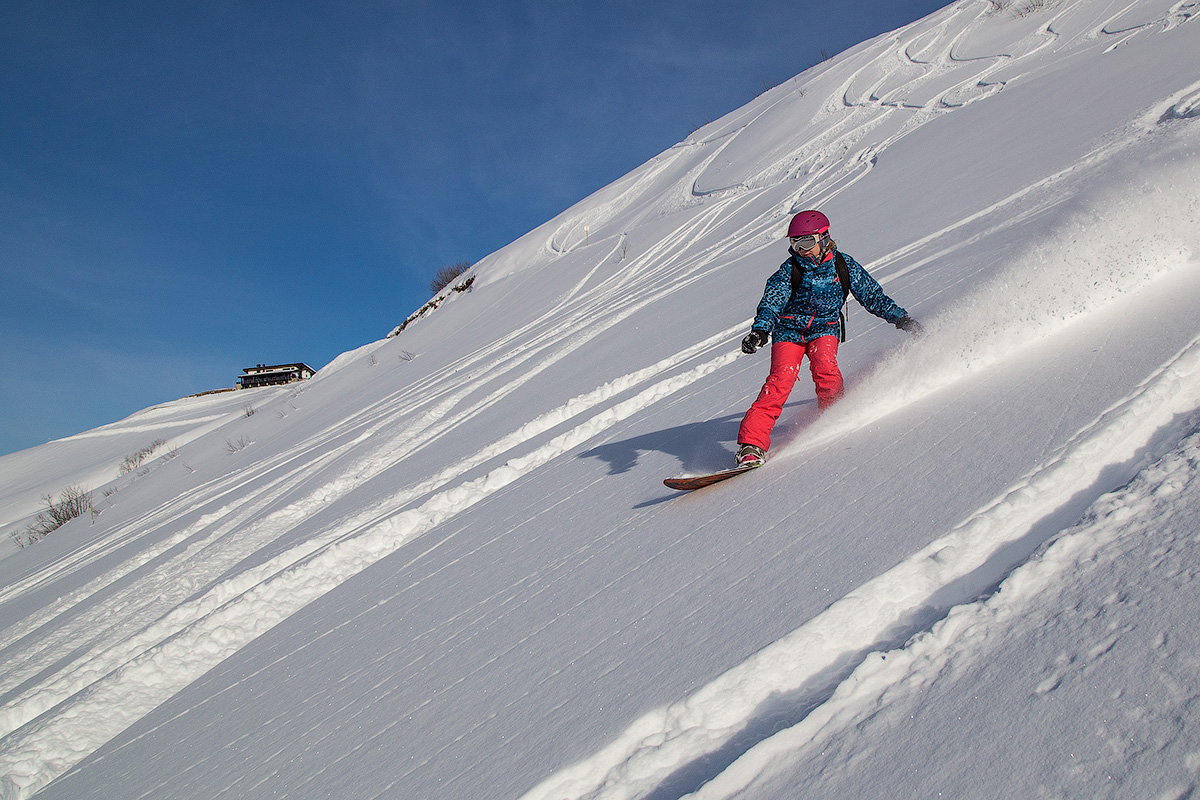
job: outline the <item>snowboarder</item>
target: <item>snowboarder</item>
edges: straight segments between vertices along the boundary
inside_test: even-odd
[[[790,242],[789,257],[768,280],[749,334],[742,340],[741,351],[751,354],[773,337],[770,372],[759,394],[744,417],[739,430],[736,465],[742,467],[762,464],[770,445],[770,435],[796,380],[803,357],[807,354],[820,412],[841,398],[844,383],[836,359],[839,342],[844,340],[842,309],[850,292],[870,312],[912,335],[922,334],[921,325],[886,295],[879,284],[851,257],[838,251],[829,233],[829,219],[820,211],[810,210],[795,214],[786,233]]]

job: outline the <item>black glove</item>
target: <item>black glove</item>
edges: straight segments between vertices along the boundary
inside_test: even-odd
[[[897,320],[894,324],[897,328],[904,332],[917,337],[924,335],[924,330],[922,325],[916,320],[909,316],[905,316]]]
[[[760,330],[753,330],[742,340],[741,347],[742,352],[749,354],[753,354],[756,350],[765,345],[768,340],[768,334]]]

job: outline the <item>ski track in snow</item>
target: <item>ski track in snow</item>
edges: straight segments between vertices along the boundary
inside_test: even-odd
[[[429,495],[419,507],[391,514],[372,506],[320,536],[305,541],[262,565],[226,580],[191,601],[171,596],[172,612],[141,630],[136,618],[123,620],[127,631],[120,644],[81,659],[7,705],[2,719],[9,736],[0,755],[15,773],[41,755],[43,773],[25,776],[24,785],[32,785],[64,770],[211,667],[295,611],[423,533],[550,460],[587,442],[605,429],[732,362],[737,352],[728,352],[661,381],[476,480],[437,492],[456,476],[600,406],[624,392],[716,348],[727,347],[747,323],[743,322],[673,357],[605,385],[534,420],[472,456],[398,495],[395,507]],[[779,657],[794,659],[788,647],[811,650],[815,640],[840,657],[867,649],[907,615],[915,613],[936,590],[978,566],[992,550],[976,548],[957,560],[944,557],[957,539],[936,542],[937,556],[920,553],[911,562],[861,588],[802,629],[728,678],[742,691],[756,684],[754,673],[776,675]],[[681,757],[675,748],[693,752],[697,735],[706,742],[701,749],[717,746],[768,696],[797,687],[770,685],[750,695],[742,706],[731,706],[720,681],[708,690],[717,694],[731,730],[717,730],[706,717],[683,732],[672,731],[675,720],[647,737],[664,745],[649,748],[641,735],[634,751],[649,751],[675,765]],[[128,604],[147,587],[134,584],[72,625],[38,643],[45,649],[9,677],[8,691],[43,664],[51,648],[66,648],[116,604]],[[1166,266],[1147,263],[1106,283],[1092,281],[1093,273],[1082,269],[1080,281],[1096,286],[1095,298],[1079,300],[1076,315],[1094,310],[1097,301],[1134,289]],[[312,462],[291,451],[286,458],[308,466],[266,483],[241,504],[280,493],[280,481],[296,482],[363,441],[365,433]],[[995,363],[1001,351],[981,358],[979,341],[967,346],[974,358],[948,362],[943,352],[929,363],[942,369],[943,380],[931,382],[929,373],[906,383],[939,388],[970,372],[976,361]],[[184,577],[183,564],[194,564],[198,554],[187,550],[174,561],[181,571],[158,570],[152,579],[163,583]],[[838,660],[789,666],[786,671],[804,681],[814,678]],[[955,318],[955,338],[972,328],[987,332],[988,324],[974,312]],[[616,787],[630,787],[624,769],[645,773],[644,753],[617,769]],[[858,619],[861,638],[839,642],[832,632],[853,627],[848,620]],[[828,432],[817,427],[813,436],[837,436],[855,423],[835,419]],[[892,617],[860,601],[859,596],[888,598]],[[979,536],[973,527],[964,535],[994,549],[1011,539]],[[695,714],[699,699],[666,713],[671,721]],[[266,517],[277,525],[264,538],[276,537],[281,515],[298,521],[304,514],[287,510]],[[246,481],[237,474],[217,482],[221,493]],[[899,403],[875,406],[876,417],[914,399],[901,393]],[[1031,318],[1051,320],[1050,331],[1066,322],[1035,308]],[[853,408],[844,419],[871,420],[871,408]],[[161,551],[176,546],[191,535],[190,530],[164,541]],[[1016,304],[1044,293],[1036,284],[1017,296]],[[1111,458],[1095,459],[1090,452],[1083,460],[1093,467],[1111,462]],[[1087,442],[1112,440],[1112,425]],[[74,731],[90,730],[97,739],[87,742]],[[214,527],[215,521],[204,517],[192,527]],[[862,627],[861,618],[879,620],[877,627]],[[898,596],[899,583],[917,592]],[[1046,512],[1034,503],[1025,516]],[[969,304],[972,309],[989,306],[987,299]],[[1191,370],[1196,352],[1181,361]],[[1155,393],[1148,404],[1164,409]],[[80,595],[91,595],[98,587],[89,585]],[[253,528],[238,535],[243,545]],[[1176,393],[1186,405],[1191,393]],[[56,713],[43,720],[36,718],[53,709]]]
[[[217,479],[167,504],[148,519],[136,519],[95,547],[86,548],[59,571],[78,567],[133,538],[146,536],[210,505],[218,507],[124,564],[11,627],[0,642],[16,666],[3,675],[0,692],[14,693],[0,712],[0,763],[23,792],[51,780],[212,666],[296,610],[440,522],[492,494],[541,464],[733,360],[729,340],[748,325],[748,320],[656,364],[605,384],[534,420],[490,446],[413,487],[394,493],[386,502],[367,507],[261,565],[208,587],[204,585],[329,503],[353,491],[463,420],[488,408],[607,329],[723,264],[724,247],[685,257],[672,242],[689,243],[720,218],[722,203],[693,219],[621,273],[582,293],[582,285],[539,319],[450,366],[464,376],[439,388],[432,380],[407,387],[277,457]],[[717,346],[727,352],[595,415],[590,421],[470,483],[433,494],[418,508],[397,513],[397,509],[448,484],[465,470],[480,465]],[[266,512],[271,500],[316,478],[334,461],[367,448],[334,478],[282,509]],[[503,379],[516,375],[465,410],[457,406],[494,376]],[[3,600],[22,595],[52,576],[43,572],[6,589]],[[54,677],[21,691],[21,687],[53,662],[71,659]],[[36,634],[87,601],[89,607],[45,637]],[[80,643],[118,642],[78,657]],[[72,735],[85,715],[94,740]],[[230,503],[225,496],[250,484],[256,488]],[[91,603],[106,587],[120,585],[108,600]],[[156,567],[142,579],[124,580],[151,563]],[[727,246],[740,247],[747,235],[734,231]],[[292,582],[312,582],[293,591]],[[93,718],[88,709],[105,709]]]
[[[596,415],[592,419],[478,479],[436,494],[416,509],[404,511],[352,536],[323,547],[310,541],[272,562],[223,582],[203,596],[182,604],[144,631],[60,673],[5,708],[2,720],[6,737],[0,750],[0,763],[12,785],[25,788],[41,785],[73,764],[232,653],[308,603],[440,523],[491,495],[534,469],[590,440],[597,434],[731,362],[736,353],[724,354],[658,383]],[[69,706],[44,719],[37,717],[60,704]]]
[[[183,527],[3,632],[0,645],[9,663],[0,679],[0,787],[5,797],[23,797],[61,774],[203,673],[288,616],[429,530],[621,422],[733,363],[744,321],[646,368],[627,373],[538,416],[485,447],[380,501],[366,503],[265,562],[228,575],[237,565],[336,500],[350,496],[468,419],[481,415],[599,336],[677,291],[766,246],[794,201],[817,205],[847,190],[870,172],[881,152],[933,119],[1003,91],[1025,58],[1065,43],[1053,26],[1070,8],[1036,24],[1012,53],[981,55],[966,52],[985,3],[962,3],[851,55],[863,65],[818,98],[779,86],[730,130],[720,121],[614,190],[608,207],[566,213],[554,226],[545,248],[555,258],[582,246],[584,221],[616,243],[553,307],[506,335],[280,453],[201,484],[41,573],[0,590],[0,603],[16,599],[133,541]],[[1200,341],[1195,341],[1134,392],[1076,435],[1068,446],[981,512],[691,696],[642,718],[602,752],[549,778],[526,799],[645,797],[683,765],[717,751],[745,729],[775,697],[822,690],[841,665],[889,641],[949,587],[965,580],[1054,511],[1061,499],[1091,487],[1106,466],[1127,461],[1159,430],[1200,405]],[[1128,252],[1115,273],[1101,257],[1123,242],[1101,239],[1089,258],[1053,263],[1078,233],[1138,213],[1188,226],[1197,218],[1195,197],[1185,194],[1147,203],[1144,191],[1126,205],[1108,197],[1097,221],[1083,221],[1036,254],[1053,262],[1037,276],[1015,271],[982,288],[974,300],[928,321],[929,336],[886,361],[804,437],[805,447],[829,441],[1015,354],[1005,344],[1014,323],[1032,327],[1034,342],[1188,261],[1192,252],[1174,240],[1157,242],[1174,256],[1166,261]],[[680,159],[696,147],[712,151],[682,179],[669,211],[690,210],[668,235],[605,276],[625,237],[602,229],[639,194],[656,192]],[[1019,223],[1070,194],[1057,191],[1079,167],[1073,166],[867,265],[892,281],[946,254],[929,250],[937,241],[1022,200],[1031,208],[986,227],[989,235]],[[752,146],[724,162],[751,122],[816,99],[822,102],[812,124],[821,134],[764,155]],[[1156,125],[1200,116],[1200,82],[1160,104],[1087,157],[1085,167],[1112,159]],[[1113,49],[1137,34],[1181,24],[1195,14],[1197,3],[1176,3],[1166,15],[1122,26],[1123,10],[1089,27],[1091,37]],[[784,202],[740,225],[727,223],[783,179],[797,181]],[[874,386],[904,387],[883,403]],[[895,126],[868,148],[854,149],[887,126]],[[455,484],[465,472],[482,468],[483,476]],[[278,497],[301,496],[276,509]]]
[[[523,800],[609,800],[650,796],[688,763],[703,761],[738,736],[777,698],[826,694],[840,665],[880,648],[940,604],[933,599],[959,581],[955,595],[960,602],[989,587],[970,583],[970,576],[1056,511],[1063,499],[1094,486],[1105,468],[1132,460],[1151,438],[1200,406],[1200,342],[1198,338],[1135,392],[1077,434],[1063,451],[962,526],[837,602],[808,623],[686,699],[637,720],[622,736],[596,755],[547,779],[524,796]],[[973,299],[928,322],[928,338],[906,346],[860,383],[792,447],[809,448],[827,443],[945,387],[967,375],[1014,357],[1077,319],[1147,285],[1168,272],[1193,265],[1200,245],[1192,231],[1198,208],[1194,159],[1174,181],[1162,173],[1150,174],[1138,190],[1126,186],[1095,199],[1048,244],[1029,254],[1050,263],[1041,271],[1018,269],[980,288]],[[1194,105],[1196,85],[1162,103],[1130,128],[1126,138],[1108,144],[1089,158],[1094,164],[1113,157],[1142,132]],[[1107,233],[1123,227],[1163,232],[1151,248],[1127,248]],[[1061,174],[1018,194],[1054,186]],[[1020,348],[1011,347],[1013,332],[1019,329],[1024,337]],[[1082,251],[1080,239],[1093,238]],[[1122,221],[1107,228],[1105,219]]]
[[[402,437],[372,449],[388,453],[387,459],[359,459],[340,479],[258,522],[249,521],[273,498],[315,476],[328,463],[380,436],[383,427],[396,427],[397,409],[378,405],[258,468],[257,480],[278,472],[236,503],[225,506],[151,548],[142,557],[108,573],[9,630],[0,646],[10,649],[96,593],[158,557],[183,547],[143,581],[132,581],[108,600],[14,653],[16,667],[5,675],[0,691],[11,692],[50,663],[79,648],[80,641],[119,640],[119,644],[79,658],[52,678],[11,699],[0,714],[0,733],[10,734],[53,708],[59,719],[78,720],[87,708],[106,708],[92,725],[103,734],[86,746],[62,731],[58,748],[50,744],[54,733],[24,731],[3,741],[0,762],[18,775],[37,752],[45,756],[39,775],[22,778],[22,786],[36,785],[58,774],[205,670],[310,601],[423,532],[637,411],[733,360],[729,351],[609,408],[566,434],[471,483],[434,494],[419,508],[398,514],[393,510],[440,488],[468,469],[491,460],[627,391],[716,347],[728,350],[730,338],[747,326],[748,320],[658,363],[607,384],[533,420],[492,445],[388,500],[388,507],[370,507],[262,565],[225,580],[186,603],[201,574],[218,575],[325,504],[369,479],[464,417],[448,412],[481,383],[482,375],[468,374],[448,400],[431,392],[410,392],[423,405],[433,393],[439,405],[423,416],[430,424],[405,428]],[[489,360],[492,370],[498,362],[520,375],[466,412],[477,413],[577,347],[691,277],[674,273],[655,291],[637,291],[626,309],[605,315],[606,325],[595,325],[596,309],[616,305],[610,290],[598,292],[574,316],[585,332],[534,369],[518,370],[537,350],[510,347],[513,336],[469,357],[460,369]],[[240,471],[197,490],[204,500],[186,496],[169,504],[152,524],[137,520],[128,529],[155,530],[251,481]],[[42,575],[8,589],[9,596],[25,593],[47,577]],[[364,427],[343,444],[330,449],[329,442],[357,424]],[[308,590],[275,585],[311,579],[320,576]],[[126,538],[118,531],[105,547],[115,547]],[[159,673],[164,663],[176,663],[169,678]],[[264,587],[269,584],[292,601],[285,602]],[[154,688],[135,701],[139,684]],[[686,271],[703,270],[705,263],[691,262]],[[79,561],[97,557],[91,549]]]
[[[316,511],[357,489],[395,464],[436,441],[437,436],[496,403],[575,350],[677,287],[700,278],[716,259],[681,261],[662,248],[641,259],[668,273],[647,290],[644,283],[628,289],[638,269],[600,286],[569,307],[572,296],[534,322],[451,365],[465,376],[445,389],[419,383],[399,391],[389,400],[375,404],[277,458],[255,465],[256,475],[238,471],[173,501],[151,520],[136,520],[125,527],[144,536],[218,501],[221,507],[147,550],[143,557],[107,574],[42,612],[12,627],[0,641],[0,648],[8,647],[134,570],[185,545],[146,580],[129,586],[105,604],[13,656],[19,665],[0,679],[0,693],[9,691],[38,671],[44,663],[76,649],[80,641],[112,636],[109,608],[145,608],[142,614],[117,617],[124,628],[136,631],[204,585],[207,576],[215,578]],[[417,485],[393,493],[384,503],[370,505],[343,520],[322,537],[316,537],[271,562],[272,569],[282,569],[346,535],[351,535],[395,513],[396,509],[446,485],[467,470],[488,462],[628,389],[721,344],[748,325],[746,321],[668,359],[614,381],[545,414],[469,458],[449,466]],[[260,516],[272,499],[317,477],[331,462],[366,449],[367,453],[342,469],[339,475],[282,509]],[[458,406],[487,380],[488,374],[514,378],[464,410]],[[120,530],[95,549],[89,548],[74,561],[82,564],[129,540]],[[44,573],[0,592],[0,601],[22,594],[50,577]],[[670,239],[688,242],[718,214],[709,212]],[[0,731],[9,732],[29,718],[9,710],[0,715]],[[257,482],[258,487],[233,503],[222,502],[230,491]],[[524,346],[514,344],[538,328],[551,330]],[[551,319],[563,327],[555,331]],[[557,350],[546,352],[557,341]]]
[[[1130,461],[1151,438],[1200,406],[1200,342],[1198,338],[1129,396],[1081,431],[1060,452],[963,525],[843,598],[802,627],[686,699],[641,718],[604,751],[552,777],[528,793],[522,800],[608,800],[650,796],[688,762],[701,762],[747,730],[777,698],[795,697],[794,706],[831,692],[830,676],[895,639],[897,631],[911,632],[911,621],[947,613],[946,599],[933,600],[952,586],[959,603],[988,588],[988,578],[970,579],[997,555],[1055,512],[1064,499],[1089,490],[1109,466]],[[927,322],[927,337],[907,344],[849,391],[846,397],[775,458],[825,445],[977,372],[1018,357],[1067,326],[1177,269],[1194,269],[1200,242],[1191,230],[1200,202],[1191,191],[1198,166],[1193,160],[1172,183],[1153,172],[1140,189],[1101,193],[1033,253],[1050,265],[1043,270],[1013,269],[982,286],[966,302]],[[1107,236],[1113,218],[1164,232],[1152,248],[1123,247],[1118,238]],[[1012,347],[1014,330],[1021,330],[1021,347]]]
[[[800,751],[815,745],[824,749],[838,732],[852,730],[913,695],[922,695],[954,662],[977,660],[1000,629],[1016,625],[1029,611],[1030,602],[1040,594],[1068,590],[1080,581],[1078,572],[1096,561],[1128,558],[1125,552],[1139,541],[1153,542],[1161,557],[1174,549],[1173,537],[1194,538],[1186,521],[1164,542],[1161,529],[1146,526],[1187,509],[1189,501],[1194,504],[1195,483],[1200,462],[1200,433],[1192,433],[1177,449],[1122,489],[1098,499],[1079,524],[1051,540],[1034,558],[1011,573],[992,596],[954,608],[943,620],[896,651],[872,653],[838,688],[834,694],[801,722],[761,742],[693,795],[694,800],[714,800],[744,796],[749,787],[759,788],[753,796],[776,797],[782,789],[768,785],[772,773],[786,766]],[[1082,672],[1106,654],[1123,632],[1107,622],[1109,635],[1078,662],[1060,656],[1057,666],[1034,690],[1039,696],[1056,691],[1072,673]],[[1186,797],[1194,787],[1176,786],[1162,797]],[[1129,735],[1111,743],[1123,756],[1129,748]],[[1102,755],[1098,769],[1110,774],[1115,766]],[[1132,587],[1116,576],[1118,598]],[[1194,429],[1198,421],[1193,414],[1186,426]],[[1139,725],[1128,723],[1129,730],[1140,735]],[[1053,606],[1041,614],[1059,614]],[[1164,714],[1179,714],[1178,710],[1166,709]]]
[[[828,691],[829,674],[837,674],[839,664],[880,648],[928,609],[945,605],[936,595],[963,580],[969,585],[954,588],[959,603],[988,588],[988,583],[971,586],[970,577],[1006,546],[1018,541],[1070,497],[1093,486],[1108,466],[1132,460],[1151,437],[1200,408],[1200,337],[1131,394],[1078,434],[1059,456],[1041,466],[1010,491],[955,529],[831,605],[827,610],[687,698],[635,721],[616,741],[595,756],[552,777],[525,795],[523,800],[612,800],[647,796],[684,765],[721,749],[777,698]]]

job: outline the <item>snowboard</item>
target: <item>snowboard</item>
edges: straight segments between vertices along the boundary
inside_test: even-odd
[[[672,478],[668,478],[663,481],[664,485],[670,488],[683,491],[690,491],[714,484],[757,468],[762,464],[737,467],[704,475]]]

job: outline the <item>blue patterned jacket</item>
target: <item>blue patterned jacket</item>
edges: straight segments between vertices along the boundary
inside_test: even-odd
[[[772,333],[774,340],[804,344],[823,336],[841,336],[840,314],[845,296],[838,277],[832,251],[819,266],[814,259],[792,254],[768,280],[751,329]],[[853,258],[843,253],[850,279],[850,292],[871,313],[892,324],[908,313],[886,295],[877,281]],[[801,267],[800,285],[793,292],[792,279],[794,263]]]

